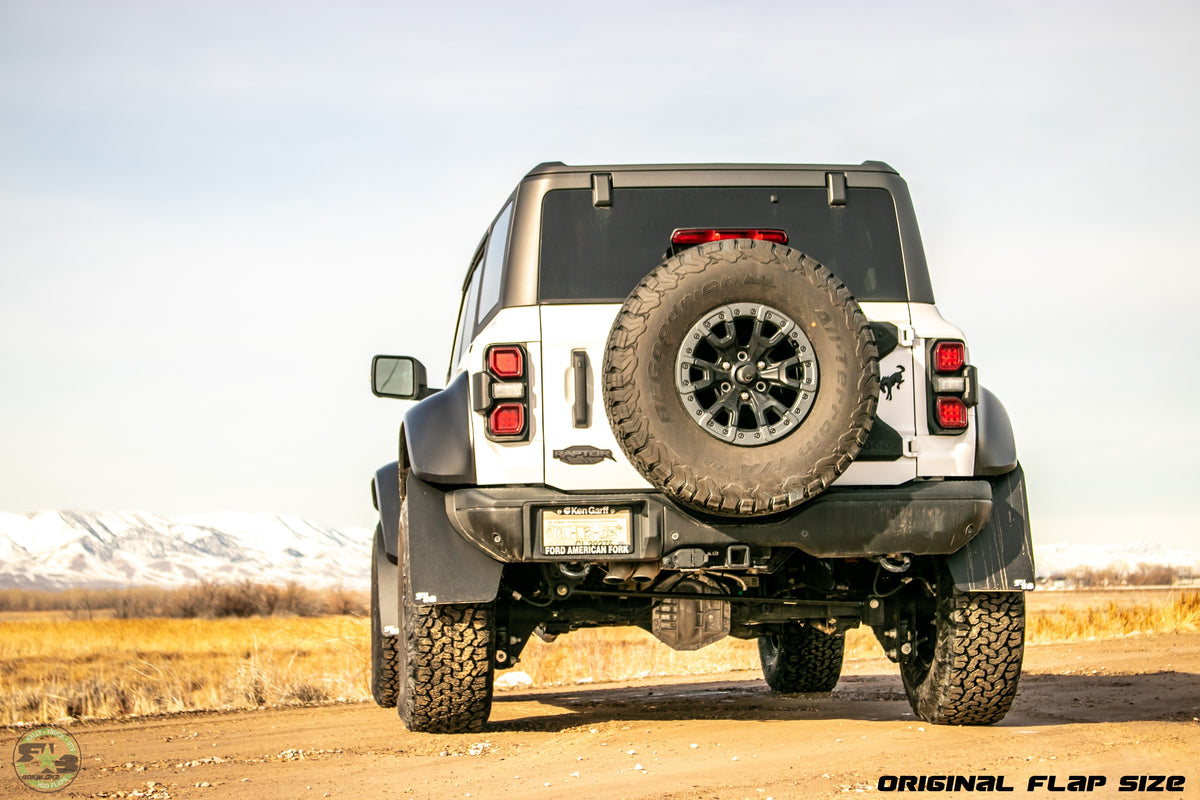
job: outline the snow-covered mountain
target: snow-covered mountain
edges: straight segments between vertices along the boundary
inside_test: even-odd
[[[1200,553],[1175,549],[1159,543],[1141,540],[1119,545],[1091,545],[1071,543],[1060,543],[1041,545],[1035,544],[1034,551],[1037,575],[1041,577],[1067,574],[1076,569],[1087,568],[1099,570],[1111,567],[1123,567],[1129,570],[1137,569],[1138,564],[1171,566],[1181,571],[1189,571],[1193,574],[1200,574]]]
[[[28,514],[0,512],[0,588],[60,589],[76,587],[177,586],[206,580],[228,582],[250,579],[265,583],[299,582],[309,586],[341,585],[351,589],[368,587],[371,532],[363,529],[334,530],[296,517],[253,513],[218,513],[170,519],[149,513],[45,511]]]

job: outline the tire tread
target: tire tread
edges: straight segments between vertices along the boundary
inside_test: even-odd
[[[760,658],[765,680],[772,691],[780,693],[798,693],[831,692],[839,681],[843,665],[845,633],[829,634],[807,625],[792,625],[777,637],[763,637],[759,639]]]
[[[1000,721],[1010,710],[1017,691],[1024,649],[1025,611],[1024,595],[1020,592],[985,592],[968,593],[953,589],[950,595],[941,600],[938,612],[938,631],[933,663],[923,677],[902,665],[905,689],[914,711],[926,721],[937,724],[986,725]]]

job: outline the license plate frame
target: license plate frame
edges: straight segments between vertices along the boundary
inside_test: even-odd
[[[537,522],[541,555],[546,557],[579,558],[587,559],[632,556],[634,552],[634,515],[632,507],[604,504],[580,505],[543,506],[537,513]]]

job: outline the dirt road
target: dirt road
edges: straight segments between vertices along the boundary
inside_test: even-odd
[[[408,733],[390,711],[364,705],[203,714],[71,726],[83,752],[84,772],[58,797],[255,798],[499,798],[752,798],[824,798],[877,790],[881,775],[1002,774],[1018,797],[1065,795],[1026,789],[1030,775],[1054,775],[1061,787],[1074,775],[1102,775],[1108,780],[1087,797],[1200,797],[1200,635],[1168,635],[1029,647],[1017,705],[1001,725],[985,728],[936,727],[912,718],[894,665],[882,660],[850,661],[833,695],[775,696],[754,673],[498,694],[489,729],[482,734],[447,736]],[[1117,793],[1120,777],[1140,774],[1185,775],[1185,792],[1169,794]],[[32,797],[4,767],[0,797]]]

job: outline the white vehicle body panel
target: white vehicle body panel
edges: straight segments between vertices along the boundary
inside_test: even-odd
[[[619,303],[550,305],[504,309],[475,337],[463,361],[471,373],[482,371],[484,352],[489,344],[521,343],[529,353],[530,440],[522,442],[492,442],[485,435],[485,420],[482,414],[471,413],[477,478],[479,485],[542,484],[565,491],[635,491],[653,488],[630,463],[618,445],[605,414],[602,393],[602,367],[608,332],[620,307]],[[871,321],[890,322],[898,328],[900,344],[880,361],[881,380],[891,378],[891,399],[882,391],[876,418],[894,429],[904,441],[904,455],[892,461],[855,461],[836,483],[843,486],[898,485],[920,477],[971,476],[974,457],[974,409],[970,411],[971,427],[956,437],[930,433],[927,416],[926,353],[929,338],[962,338],[962,332],[945,321],[931,304],[863,303],[863,310]],[[588,358],[587,379],[588,425],[574,427],[575,381],[572,352],[583,349]],[[555,452],[581,446],[612,453],[593,464],[572,464],[555,457]]]
[[[924,380],[914,363],[912,337],[904,332],[911,331],[909,304],[901,302],[861,303],[861,307],[870,321],[893,323],[898,329],[900,342],[892,352],[880,360],[879,371],[881,380],[891,376],[899,376],[899,382],[892,387],[890,400],[886,392],[881,392],[876,418],[893,428],[906,443],[906,454],[893,461],[855,461],[834,483],[840,486],[869,485],[898,485],[914,479],[917,474],[917,461],[908,444],[914,440],[917,434],[915,413],[916,405],[915,384]]]
[[[545,482],[542,458],[542,427],[540,421],[541,397],[541,343],[540,318],[536,307],[504,308],[476,335],[463,359],[463,365],[471,375],[482,372],[485,351],[490,344],[522,344],[528,353],[530,413],[527,423],[530,427],[530,440],[520,442],[493,442],[486,437],[486,417],[471,410],[471,436],[474,452],[476,477],[478,485],[539,484]]]
[[[928,394],[924,377],[927,373],[927,343],[934,339],[957,339],[966,342],[962,331],[945,320],[933,304],[910,304],[914,330],[917,341],[913,349],[917,371],[922,377],[916,389],[918,435],[917,440],[917,474],[922,477],[955,476],[972,476],[974,469],[976,434],[975,408],[968,408],[968,427],[959,435],[930,434],[927,412]],[[968,347],[967,364],[971,363]]]
[[[542,393],[541,414],[546,485],[563,490],[640,490],[653,488],[628,461],[616,440],[606,415],[602,394],[602,368],[608,333],[621,304],[541,305],[542,355]],[[574,420],[575,386],[572,352],[581,349],[587,352],[587,402],[590,413],[587,427],[576,428]],[[608,451],[613,455],[594,464],[569,464],[554,456],[555,452],[576,446],[586,446]]]

